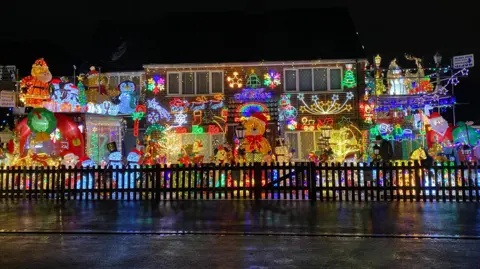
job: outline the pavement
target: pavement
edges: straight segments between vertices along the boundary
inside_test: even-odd
[[[412,203],[408,202],[372,203],[312,203],[304,201],[167,201],[157,204],[149,202],[103,201],[68,201],[63,204],[52,202],[0,201],[0,268],[241,268],[469,268],[480,268],[477,262],[480,249],[480,203]]]

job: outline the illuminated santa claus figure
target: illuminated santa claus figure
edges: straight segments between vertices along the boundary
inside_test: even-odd
[[[453,140],[452,133],[453,128],[449,124],[439,113],[433,111],[429,117],[430,126],[430,130],[427,130],[427,141],[429,149],[436,142],[446,145],[450,145]]]
[[[75,167],[79,160],[79,157],[69,151],[65,151],[61,154],[63,158],[61,164],[68,168],[71,167],[69,168]]]

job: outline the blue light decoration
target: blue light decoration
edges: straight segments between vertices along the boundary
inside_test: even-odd
[[[86,173],[82,176],[82,180],[78,181],[77,184],[77,189],[88,189],[92,190],[94,187],[93,182],[94,182],[92,173]],[[81,165],[82,165],[83,168],[94,168],[96,165],[94,161],[90,159],[85,159],[87,160],[83,160]],[[82,182],[86,182],[87,183],[82,183]]]
[[[108,101],[104,101],[102,104],[103,108],[103,112],[106,114],[114,116],[118,115],[119,111],[119,106],[112,103],[113,102]]]
[[[147,121],[152,124],[154,124],[158,122],[163,119],[167,121],[170,121],[171,117],[170,113],[158,103],[155,99],[156,98],[151,98],[153,99],[147,100],[147,107],[152,110],[148,115],[147,117]]]
[[[134,149],[127,156],[128,167],[133,169],[134,168],[140,168],[140,164],[139,163],[142,153],[141,151]],[[125,172],[125,179],[128,179],[129,183],[129,188],[134,188],[134,185],[136,181],[136,179],[140,177],[140,173],[138,172],[127,172],[129,171]]]
[[[411,109],[413,110],[418,109],[422,109],[427,105],[433,108],[442,107],[449,107],[455,105],[455,97],[450,96],[442,97],[438,95],[419,95],[414,98],[407,96],[403,98],[391,98],[379,96],[376,104],[375,111],[380,112],[386,112],[392,109],[402,109],[400,110]]]
[[[45,107],[54,112],[81,112],[81,107],[78,96],[79,91],[77,87],[72,83],[64,83],[59,79],[55,79],[51,81],[51,87],[53,92],[51,97],[51,101],[45,103]]]
[[[291,95],[289,94],[282,94],[279,101],[280,112],[279,113],[279,121],[292,122],[294,122],[298,114],[298,113],[297,109],[293,106],[291,104],[291,99],[290,101]]]
[[[118,181],[122,181],[123,177],[121,173],[116,171],[120,168],[122,167],[122,157],[121,152],[116,151],[109,153],[109,160],[108,165],[112,167],[113,169],[113,173],[112,178],[114,179],[112,180],[116,182],[118,188],[122,188],[124,184],[124,182],[119,183],[121,182]]]
[[[136,105],[137,102],[135,96],[135,86],[134,82],[130,81],[122,81],[124,82],[120,83],[118,87],[121,93],[119,97],[120,102],[119,107],[119,112],[122,114],[132,114],[134,111],[137,104]]]
[[[244,88],[241,93],[238,93],[234,95],[234,99],[239,102],[248,102],[252,101],[263,102],[268,101],[272,99],[272,96],[271,92],[265,92],[264,88],[253,89],[249,88]]]
[[[370,129],[370,140],[375,140],[377,135],[381,135],[383,139],[387,140],[396,141],[408,140],[412,140],[416,137],[411,129],[404,129],[399,125],[394,125],[383,123],[376,125]]]

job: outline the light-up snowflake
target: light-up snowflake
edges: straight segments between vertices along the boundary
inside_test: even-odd
[[[281,84],[281,78],[279,73],[273,71],[269,71],[271,72],[264,74],[264,85],[272,89],[273,89]]]

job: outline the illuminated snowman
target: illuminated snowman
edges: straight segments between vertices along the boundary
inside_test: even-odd
[[[141,158],[143,154],[143,152],[137,149],[133,149],[127,156],[128,167],[133,169],[137,169],[140,168]],[[126,172],[125,178],[130,180],[128,184],[130,188],[134,188],[135,181],[140,177],[140,173],[138,172]]]
[[[119,107],[119,112],[122,114],[131,114],[134,112],[136,105],[136,101],[134,95],[135,88],[135,84],[131,81],[125,81],[121,83],[120,82],[119,89],[121,93],[119,97],[120,102]]]
[[[94,179],[92,173],[84,173],[82,177],[82,180],[77,182],[77,189],[88,189],[90,190],[94,188]],[[94,161],[87,157],[84,157],[80,159],[81,164],[83,168],[94,168],[96,165]],[[87,183],[82,183],[85,182]]]
[[[107,148],[110,152],[108,159],[109,159],[108,164],[108,166],[113,168],[113,173],[112,177],[114,182],[116,182],[120,189],[124,185],[122,181],[123,177],[119,170],[122,166],[122,157],[121,153],[117,149],[116,143],[112,141],[112,143],[107,144]]]
[[[396,59],[393,59],[389,67],[389,71],[388,72],[387,77],[389,81],[389,94],[392,95],[403,95],[407,94],[404,77],[402,75],[402,71],[396,62]]]

